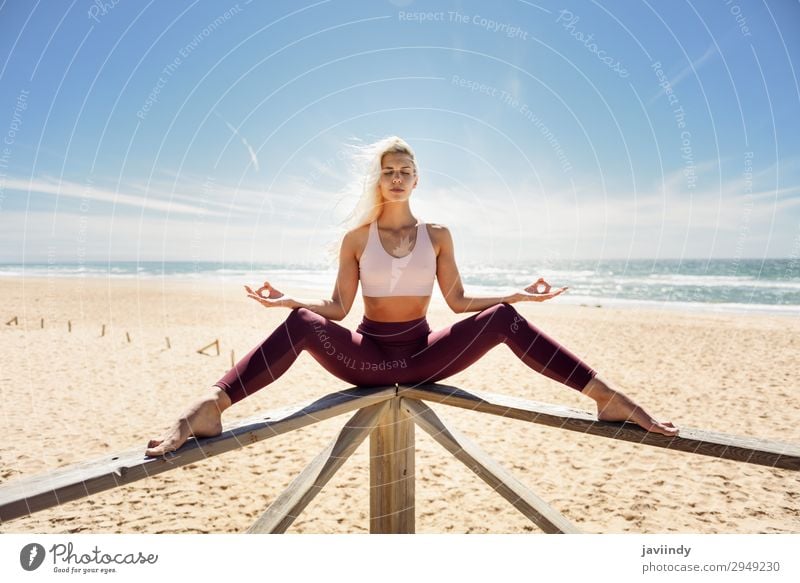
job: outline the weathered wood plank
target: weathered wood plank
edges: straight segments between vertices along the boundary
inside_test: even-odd
[[[414,424],[406,412],[400,408],[399,399],[393,399],[370,436],[370,532],[374,534],[390,533],[397,534],[415,533],[415,443]]]
[[[679,437],[670,437],[648,432],[631,423],[614,423],[598,421],[594,415],[584,411],[495,394],[473,391],[466,391],[457,387],[439,384],[428,384],[415,387],[400,386],[398,391],[401,396],[441,403],[475,411],[513,418],[567,430],[646,445],[718,458],[796,471],[800,470],[800,445],[681,427]]]
[[[395,385],[387,387],[350,389],[327,395],[313,401],[258,415],[225,427],[219,436],[197,440],[192,438],[178,450],[158,458],[145,457],[143,446],[43,474],[21,479],[0,487],[0,523],[123,485],[236,449],[346,413],[394,398],[396,394]]]
[[[496,492],[507,500],[519,511],[547,533],[563,533],[576,534],[581,532],[578,528],[519,481],[466,436],[446,424],[425,404],[418,400],[402,397],[401,405],[416,423],[454,456],[493,488]]]
[[[388,406],[388,402],[385,401],[360,410],[350,419],[331,442],[298,476],[275,500],[246,532],[250,534],[268,533],[272,534],[285,532],[298,516],[302,512],[370,433],[376,425]]]

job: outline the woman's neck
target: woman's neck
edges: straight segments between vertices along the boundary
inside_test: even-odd
[[[410,207],[406,204],[401,206],[400,205],[386,204],[383,209],[377,220],[382,229],[399,230],[403,228],[416,225],[418,221],[411,213]]]

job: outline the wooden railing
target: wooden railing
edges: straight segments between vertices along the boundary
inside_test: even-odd
[[[647,432],[632,424],[603,422],[583,411],[493,394],[470,392],[448,385],[432,384],[411,387],[395,385],[377,388],[354,388],[328,395],[311,402],[256,416],[225,427],[218,437],[188,440],[179,450],[157,458],[145,457],[141,447],[0,486],[0,523],[127,484],[337,416],[356,411],[331,442],[276,499],[246,532],[253,533],[283,533],[358,447],[369,435],[370,439],[370,533],[413,533],[415,529],[415,426],[419,426],[546,533],[576,533],[581,531],[503,468],[474,443],[440,418],[425,402],[432,402],[617,440],[794,471],[800,470],[800,447],[791,444],[683,428],[677,438]]]

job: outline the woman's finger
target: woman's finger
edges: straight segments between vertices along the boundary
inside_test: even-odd
[[[258,289],[255,293],[262,297],[269,297],[271,294],[271,290],[272,290],[271,286],[263,286]],[[262,293],[266,290],[267,292],[266,296]]]
[[[541,278],[540,278],[525,288],[525,291],[529,293],[544,293],[539,291],[539,286],[547,283]]]
[[[546,301],[555,297],[559,295],[564,292],[567,288],[558,288],[557,290],[548,292],[546,293],[538,294],[532,297],[535,301]]]

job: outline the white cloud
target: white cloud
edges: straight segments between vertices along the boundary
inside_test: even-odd
[[[136,194],[114,191],[88,184],[78,184],[63,180],[29,179],[7,178],[5,185],[7,190],[33,194],[43,194],[89,201],[93,201],[147,210],[197,215],[218,216],[226,216],[226,212],[212,211],[202,206],[179,202],[173,202]]]
[[[255,168],[257,172],[260,170],[259,163],[255,152],[247,141],[238,131],[235,127],[224,119],[218,112],[214,111],[215,115],[221,119],[232,132],[235,135],[240,138],[241,141],[248,151],[251,161]]]
[[[703,55],[691,62],[674,76],[668,79],[669,85],[673,89],[689,75],[694,74],[714,56],[719,54],[716,45],[712,42],[707,48]],[[647,103],[648,106],[664,94],[665,91],[662,87],[658,92],[649,99]]]
[[[684,192],[679,171],[664,178],[664,187],[587,196],[587,188],[548,190],[524,195],[508,194],[502,198],[485,185],[475,186],[473,192],[455,191],[446,187],[416,192],[411,206],[426,220],[443,223],[452,230],[460,259],[477,262],[522,260],[556,254],[562,257],[610,257],[705,256],[730,257],[742,254],[746,242],[746,256],[763,256],[769,246],[773,253],[780,247],[788,247],[790,241],[774,223],[776,219],[787,221],[800,210],[800,189],[762,190],[746,193],[741,179],[727,180],[720,187]],[[511,188],[514,193],[526,191]]]
[[[768,250],[772,256],[789,254],[800,217],[800,189],[787,187],[779,190],[758,189],[746,194],[742,178],[731,179],[713,188],[698,189],[687,195],[680,171],[675,171],[647,188],[628,192],[598,192],[586,184],[559,184],[559,188],[511,184],[498,189],[496,183],[464,184],[447,181],[447,186],[423,185],[412,194],[412,210],[425,221],[443,223],[453,231],[459,263],[511,262],[546,257],[702,257],[763,256]],[[119,213],[113,218],[98,214],[11,213],[5,208],[2,219],[15,228],[5,230],[0,238],[4,247],[3,260],[12,260],[20,254],[23,239],[29,256],[46,256],[47,249],[55,247],[76,255],[79,224],[86,221],[85,253],[98,259],[151,259],[248,260],[299,263],[321,261],[323,248],[335,238],[339,220],[354,202],[302,180],[289,178],[276,193],[216,184],[202,206],[191,203],[192,194],[170,194],[181,199],[171,202],[135,195],[118,200],[120,194],[100,189],[89,191],[94,199],[156,210],[169,210],[169,214],[139,216]],[[11,187],[20,191],[30,187],[61,196],[83,197],[85,187],[77,184],[11,180]],[[226,205],[235,199],[240,220],[221,221],[217,218],[230,216]],[[190,193],[193,183],[181,179],[181,188]],[[156,185],[159,193],[166,196],[170,185]],[[697,166],[711,169],[711,161]]]

